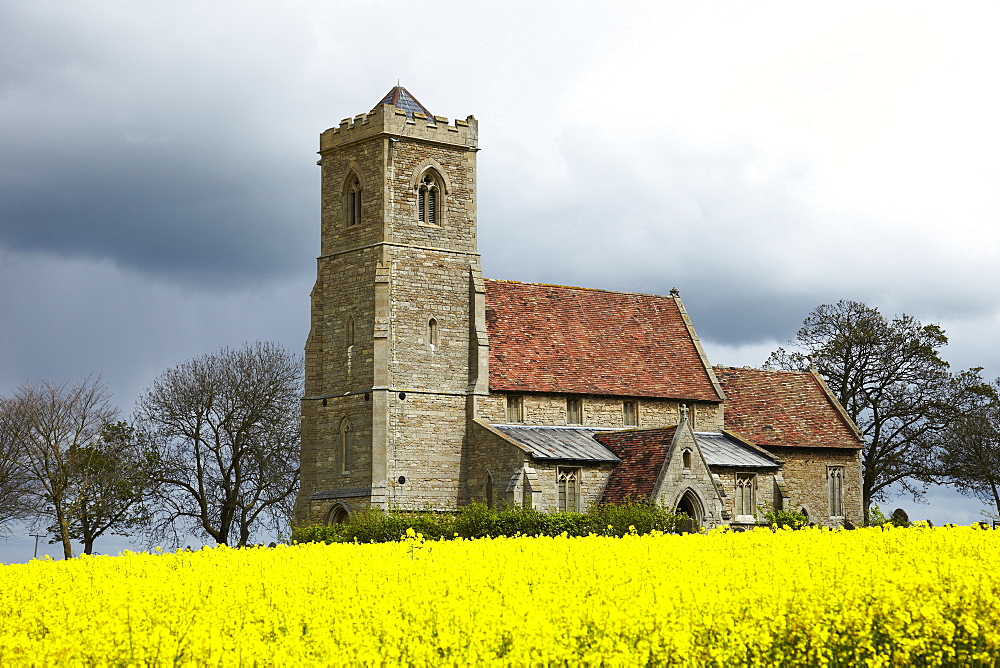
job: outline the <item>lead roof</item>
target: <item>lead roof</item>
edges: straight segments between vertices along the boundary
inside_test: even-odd
[[[752,449],[734,438],[723,433],[695,432],[694,437],[708,466],[760,468],[780,468],[779,462],[759,451]]]
[[[587,427],[553,426],[490,425],[495,429],[529,449],[534,459],[549,460],[566,460],[596,462],[620,462],[619,458],[595,439],[594,434],[600,431],[612,431]]]

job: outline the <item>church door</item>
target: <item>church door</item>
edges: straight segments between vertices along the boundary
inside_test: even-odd
[[[698,531],[703,523],[703,517],[702,505],[696,494],[690,488],[684,494],[678,503],[676,511],[685,513],[689,518],[682,526],[681,531],[685,533],[693,533]]]

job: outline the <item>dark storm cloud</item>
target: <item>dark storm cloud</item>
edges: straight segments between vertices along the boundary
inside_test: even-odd
[[[269,69],[255,71],[252,52],[241,70],[215,44],[216,36],[177,24],[151,26],[156,14],[138,15],[121,6],[111,9],[105,4],[73,30],[57,12],[27,12],[8,5],[0,14],[0,146],[0,244],[12,250],[111,260],[120,266],[182,282],[218,287],[251,283],[302,271],[302,258],[311,255],[316,207],[312,196],[316,169],[310,160],[316,129],[304,126],[298,136],[289,137],[288,127],[297,117],[290,112],[276,125],[282,106],[253,86],[253,79],[271,77]]]

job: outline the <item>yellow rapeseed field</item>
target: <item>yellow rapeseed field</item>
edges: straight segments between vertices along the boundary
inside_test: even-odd
[[[595,664],[622,665],[996,665],[1000,656],[1000,532],[960,527],[946,528],[724,532],[685,536],[657,535],[616,538],[509,538],[425,543],[417,536],[400,543],[372,545],[302,545],[238,550],[222,548],[172,554],[133,554],[0,566],[0,665],[313,664],[510,665]]]

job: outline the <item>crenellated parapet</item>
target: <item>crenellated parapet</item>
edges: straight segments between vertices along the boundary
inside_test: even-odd
[[[430,116],[415,111],[408,116],[407,111],[388,104],[380,104],[367,113],[342,120],[338,127],[329,128],[320,135],[320,153],[377,136],[388,136],[402,139],[409,138],[460,146],[473,150],[478,150],[478,123],[474,116],[469,116],[465,119],[455,119],[453,124],[449,124],[449,119],[439,116]]]

